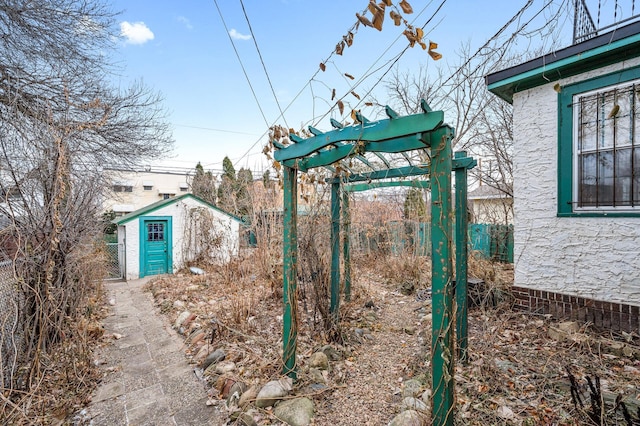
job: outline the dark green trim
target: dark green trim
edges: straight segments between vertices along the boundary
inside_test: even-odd
[[[172,220],[172,216],[144,216],[139,218],[139,278],[142,278],[146,276],[146,251],[145,247],[146,235],[146,226],[145,222],[160,221],[167,221],[167,229],[165,232],[167,236],[167,273],[172,275],[173,271],[172,232],[173,234]]]
[[[583,212],[577,211],[573,209],[573,128],[573,97],[578,94],[611,86],[640,78],[640,65],[623,70],[596,77],[576,83],[561,87],[561,91],[558,95],[558,181],[557,193],[558,199],[557,213],[558,217],[635,217],[640,216],[640,212],[624,212],[604,211],[600,212],[591,210]]]
[[[225,211],[206,201],[201,198],[190,193],[187,193],[179,196],[161,200],[132,212],[114,220],[111,222],[118,225],[122,225],[141,216],[149,214],[162,208],[168,205],[170,205],[184,199],[189,198],[193,199],[206,206],[234,219],[239,222],[244,222],[241,218]]]
[[[513,94],[525,90],[564,78],[573,76],[616,63],[640,56],[640,36],[637,23],[629,25],[626,31],[618,30],[601,36],[596,40],[592,40],[560,50],[517,66],[488,75],[486,79],[488,90],[509,103],[513,103]]]

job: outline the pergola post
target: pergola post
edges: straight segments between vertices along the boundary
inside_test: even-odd
[[[331,184],[331,269],[330,273],[331,285],[330,311],[335,325],[337,325],[338,319],[340,288],[340,205],[341,201],[340,192],[341,183],[338,181]]]
[[[346,301],[350,301],[351,297],[351,267],[350,244],[350,217],[349,194],[347,191],[343,191],[342,203],[343,213],[343,246],[344,268],[344,296]]]
[[[297,256],[298,252],[297,241],[297,169],[284,166],[283,171],[283,182],[284,202],[283,263],[284,267],[283,280],[283,295],[284,301],[283,324],[283,373],[294,379],[297,377],[296,364],[297,336],[298,326],[297,303]]]
[[[467,265],[468,259],[468,226],[467,203],[467,167],[457,167],[455,170],[455,200],[456,222],[455,228],[456,242],[455,246],[456,258],[456,284],[455,288],[456,310],[456,331],[457,349],[458,357],[461,362],[466,364],[467,360],[468,338],[468,282],[468,269]],[[455,152],[455,159],[466,158],[466,151]]]
[[[453,425],[454,393],[454,354],[452,322],[453,318],[453,303],[451,242],[451,180],[452,160],[451,141],[454,129],[444,126],[431,133],[431,178],[432,198],[431,215],[432,237],[432,304],[433,308],[432,339],[432,392],[433,396],[432,411],[432,420],[434,425]]]

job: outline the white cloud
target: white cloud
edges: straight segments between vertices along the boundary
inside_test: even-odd
[[[246,35],[242,34],[234,29],[233,27],[229,32],[230,37],[237,40],[247,40],[251,39],[251,35]]]
[[[126,43],[131,44],[143,44],[149,41],[154,39],[154,35],[152,31],[148,28],[144,22],[138,22],[132,23],[125,21],[120,23],[121,35],[123,37],[126,39]]]
[[[190,23],[189,19],[183,16],[178,16],[177,19],[177,21],[183,24],[188,30],[192,30],[193,29],[193,25]]]

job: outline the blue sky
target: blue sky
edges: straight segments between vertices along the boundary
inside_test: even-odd
[[[404,26],[396,27],[387,15],[382,31],[361,26],[355,35],[353,45],[341,56],[333,55],[324,72],[315,75],[321,62],[329,58],[336,45],[357,20],[356,12],[362,13],[368,3],[364,0],[243,0],[244,7],[270,79],[270,85],[257,52],[240,0],[218,0],[219,12],[214,0],[169,1],[165,0],[112,0],[113,9],[122,11],[117,20],[122,34],[115,57],[122,70],[118,82],[124,85],[137,79],[163,94],[176,141],[175,155],[162,164],[183,167],[193,167],[199,160],[207,169],[220,170],[223,157],[228,155],[236,166],[260,170],[267,164],[261,150],[267,141],[264,135],[270,124],[281,124],[297,129],[309,123],[322,130],[329,130],[329,118],[343,119],[331,99],[331,91],[335,88],[339,97],[348,94],[353,83],[371,73],[354,91],[361,96],[371,90],[383,101],[385,92],[382,75],[389,67],[389,61],[406,47],[407,39],[401,35]],[[527,1],[501,0],[492,1],[448,0],[425,28],[425,41],[431,40],[438,43],[443,59],[435,63],[419,46],[408,50],[395,65],[403,72],[425,65],[431,73],[457,61],[455,53],[462,42],[469,42],[473,51],[498,31]],[[423,26],[441,4],[441,0],[408,0],[415,12],[405,17],[416,26]],[[229,37],[229,31],[257,98],[256,102]],[[359,103],[352,94],[345,97],[346,112]],[[548,1],[534,0],[530,16]],[[282,109],[289,108],[279,120],[278,102]],[[558,24],[572,26],[572,18]],[[343,73],[352,74],[356,80],[350,81]]]

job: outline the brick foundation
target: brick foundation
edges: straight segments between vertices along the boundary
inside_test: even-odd
[[[550,314],[554,317],[560,319],[570,319],[582,322],[591,322],[597,327],[610,330],[640,333],[640,306],[630,305],[613,302],[604,302],[586,298],[557,293],[514,286],[511,290],[515,300],[514,309],[546,314]]]

